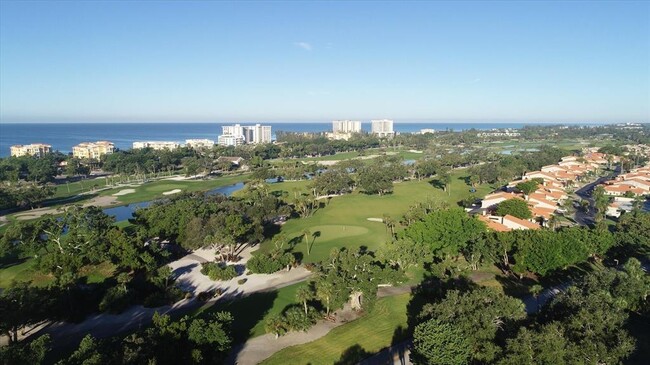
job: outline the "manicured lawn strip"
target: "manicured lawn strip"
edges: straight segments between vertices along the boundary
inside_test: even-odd
[[[282,312],[287,305],[296,304],[296,292],[298,288],[307,285],[307,282],[300,282],[274,291],[255,293],[240,299],[228,301],[220,301],[208,308],[202,308],[195,313],[195,315],[218,311],[227,311],[231,312],[235,319],[233,326],[233,332],[236,342],[243,342],[250,338],[266,334],[264,324],[270,316]]]
[[[371,311],[361,318],[336,328],[323,337],[315,341],[301,345],[293,346],[282,350],[261,363],[266,365],[277,364],[331,364],[336,363],[342,358],[342,354],[348,349],[354,346],[360,346],[366,353],[373,354],[392,344],[394,335],[400,328],[405,329],[407,325],[406,307],[410,299],[410,293],[389,297],[379,299]],[[396,339],[398,343],[402,339]]]

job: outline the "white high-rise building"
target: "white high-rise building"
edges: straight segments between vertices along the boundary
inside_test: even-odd
[[[224,135],[243,136],[243,127],[239,124],[234,124],[236,125],[228,126],[222,126],[222,134]]]
[[[258,143],[270,143],[272,140],[271,126],[264,126],[260,124],[257,124],[253,126],[242,126],[239,124],[234,124],[236,125],[222,127],[223,133],[219,138],[218,143],[221,145],[237,145],[245,143],[257,144]]]
[[[345,120],[336,120],[332,122],[333,125],[332,130],[334,134],[357,133],[361,132],[361,121]]]
[[[390,137],[394,136],[393,124],[393,120],[385,119],[380,120],[371,120],[371,133],[380,137]]]

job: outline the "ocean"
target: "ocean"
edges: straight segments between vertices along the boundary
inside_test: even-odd
[[[133,141],[175,141],[183,143],[186,139],[205,138],[216,141],[223,125],[230,125],[234,123],[0,123],[0,157],[10,156],[10,146],[19,144],[42,143],[51,145],[53,150],[57,150],[63,153],[70,153],[73,146],[82,142],[105,140],[113,142],[118,149],[131,149]],[[446,130],[450,129],[456,131],[471,129],[487,130],[497,128],[520,128],[526,125],[533,125],[537,123],[403,123],[395,122],[394,127],[395,131],[405,133],[418,131],[424,128],[431,128],[437,130]],[[262,124],[272,126],[272,132],[281,131],[304,132],[322,132],[331,131],[332,123],[293,123],[271,122]],[[366,122],[361,124],[363,129],[369,131],[370,123]],[[251,123],[239,123],[246,126]]]

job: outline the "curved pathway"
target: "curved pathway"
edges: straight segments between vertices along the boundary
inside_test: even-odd
[[[226,362],[228,364],[256,364],[270,357],[277,352],[283,349],[291,346],[303,344],[314,341],[326,335],[333,329],[358,318],[360,316],[347,305],[342,311],[337,312],[335,321],[320,321],[306,332],[291,332],[278,338],[271,334],[267,334],[249,339],[247,342],[234,348]],[[387,286],[383,286],[378,289],[377,298],[403,294],[411,292],[412,287],[408,286],[395,287]]]
[[[237,282],[242,276],[237,277],[227,282],[218,282],[212,281],[200,273],[200,264],[215,259],[207,255],[208,250],[199,250],[169,264],[177,276],[177,282],[183,289],[193,292],[195,297],[199,292],[214,289],[218,287],[225,291],[220,297],[212,299],[206,302],[201,302],[194,299],[184,299],[172,305],[153,308],[146,308],[140,305],[134,306],[119,314],[100,313],[89,317],[81,323],[55,322],[44,326],[30,335],[50,334],[53,348],[70,347],[76,346],[83,337],[89,334],[97,338],[106,338],[130,331],[138,330],[150,324],[154,313],[181,315],[203,306],[213,306],[217,301],[247,296],[254,293],[274,290],[306,280],[311,276],[311,272],[302,267],[295,268],[290,271],[283,271],[267,275],[255,274],[246,276],[247,282],[241,285]],[[250,251],[241,254],[246,258],[250,256]]]

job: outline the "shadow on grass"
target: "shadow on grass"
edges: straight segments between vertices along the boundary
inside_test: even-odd
[[[344,351],[338,361],[333,364],[338,365],[351,365],[358,364],[362,360],[372,354],[369,353],[358,344],[355,344]]]
[[[627,365],[636,365],[647,364],[650,357],[650,317],[641,315],[631,312],[630,317],[625,326],[631,336],[635,338],[636,342],[636,348],[630,357],[622,362]]]
[[[8,256],[1,257],[0,260],[0,269],[5,269],[22,264],[28,260],[28,259],[29,258],[25,257],[20,258],[15,255],[6,255]]]
[[[529,296],[530,292],[529,288],[538,283],[534,279],[526,277],[520,279],[516,277],[512,276],[508,276],[496,275],[495,280],[500,283],[503,289],[505,295],[512,296],[512,297],[521,298]]]
[[[245,297],[217,303],[204,313],[220,311],[228,311],[234,316],[233,329],[234,344],[239,344],[243,343],[253,335],[253,329],[265,316],[272,307],[274,302],[278,295],[277,291],[270,291],[266,292],[260,292],[249,295]]]

